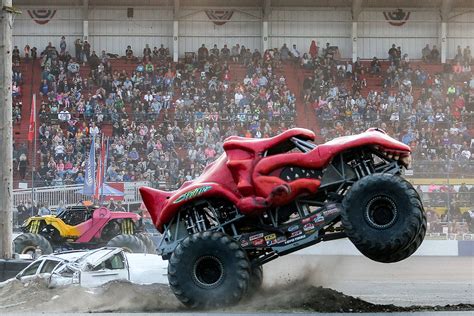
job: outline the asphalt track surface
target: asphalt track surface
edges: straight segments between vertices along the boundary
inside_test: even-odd
[[[264,269],[265,277],[264,288],[276,294],[263,296],[260,301],[240,305],[228,310],[211,312],[215,314],[252,315],[296,312],[304,314],[314,311],[321,311],[318,306],[341,304],[347,312],[347,304],[351,304],[353,297],[372,303],[402,306],[440,306],[460,304],[474,304],[474,257],[412,257],[395,264],[380,264],[360,256],[330,256],[290,255],[278,259],[266,265]],[[88,312],[88,308],[76,302],[76,309],[67,309],[68,304],[74,305],[70,298],[55,294],[49,303],[62,304],[61,308],[50,310],[42,310],[41,306],[53,306],[48,303],[41,305],[41,301],[52,295],[41,291],[37,293],[24,292],[28,300],[35,301],[39,308],[33,309],[9,308],[0,307],[0,314],[9,313],[20,315],[48,315],[51,311],[58,312],[53,315],[81,315],[68,312]],[[91,312],[111,311],[105,315],[117,314],[124,315],[131,311],[136,316],[148,311],[136,299],[130,301],[125,309],[104,308],[92,309]],[[114,306],[114,300],[129,294],[130,287],[124,287],[126,293],[115,288],[108,292],[111,296],[102,302],[89,301],[89,305],[101,306],[105,305]],[[429,310],[414,309],[409,315],[474,315],[473,309],[459,312]],[[174,311],[173,315],[191,315],[182,309],[165,308],[164,310],[151,309],[152,312]],[[161,298],[172,306],[174,297],[165,289]],[[305,296],[305,291],[314,292],[299,303],[299,298]],[[406,310],[389,314],[392,315],[407,315]],[[365,310],[369,313],[357,313],[357,315],[373,315],[372,310]],[[151,302],[156,301],[157,297],[153,296],[148,298]],[[193,315],[206,315],[209,313],[200,313],[192,312]],[[337,315],[355,315],[348,313],[340,313]],[[325,313],[312,313],[318,315],[325,315]],[[293,303],[288,306],[285,300]],[[387,313],[377,313],[382,316]]]

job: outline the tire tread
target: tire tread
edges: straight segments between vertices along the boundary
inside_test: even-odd
[[[419,239],[420,234],[424,235],[422,227],[426,222],[426,218],[419,195],[409,182],[400,177],[386,174],[375,174],[363,178],[354,184],[345,197],[342,202],[343,210],[341,217],[341,221],[347,235],[359,251],[373,260],[384,262],[387,260],[403,259],[412,254],[417,247],[409,253],[408,249],[413,243]],[[351,205],[356,203],[366,192],[370,192],[370,189],[378,186],[382,187],[387,186],[394,187],[402,191],[407,195],[410,206],[405,212],[404,216],[409,216],[408,222],[403,226],[401,231],[396,232],[396,236],[382,240],[374,240],[374,238],[368,238],[367,231],[355,223],[353,223],[351,212],[360,210],[351,210]],[[417,243],[419,245],[423,239]]]
[[[183,241],[178,244],[169,261],[168,270],[168,276],[170,288],[181,303],[190,308],[208,308],[231,305],[238,302],[243,296],[247,290],[250,277],[250,265],[246,254],[242,249],[239,244],[230,237],[221,232],[211,232],[207,231],[188,236]],[[191,267],[185,267],[180,265],[185,257],[201,242],[211,242],[216,244],[216,248],[219,247],[226,248],[228,251],[233,253],[233,259],[238,270],[231,273],[237,277],[235,287],[226,295],[223,296],[221,300],[217,299],[211,295],[201,300],[193,294],[185,282],[179,281],[180,269],[190,269]]]

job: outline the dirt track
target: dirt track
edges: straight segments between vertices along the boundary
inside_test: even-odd
[[[441,305],[465,303],[474,304],[474,257],[445,257],[413,256],[403,261],[393,264],[386,264],[378,263],[361,256],[286,256],[269,263],[265,268],[266,275],[265,282],[270,286],[274,282],[289,281],[296,278],[304,279],[310,284],[326,287],[378,304],[394,304],[399,306],[422,305]]]
[[[288,256],[268,264],[265,268],[265,277],[264,290],[258,295],[226,311],[237,312],[288,311],[357,312],[400,311],[426,310],[426,307],[396,307],[410,305],[441,305],[465,303],[457,306],[427,308],[431,310],[474,310],[474,296],[473,288],[474,276],[474,267],[472,258],[453,258],[413,257],[398,264],[386,265],[378,264],[361,257],[334,257]],[[43,284],[35,283],[25,286],[17,282],[13,282],[0,290],[0,313],[10,311],[90,312],[111,311],[129,312],[166,311],[184,311],[166,285],[137,286],[126,283],[112,283],[98,289],[91,290],[73,287],[72,288],[48,290]],[[335,290],[341,290],[348,295],[343,294]],[[427,297],[431,298],[431,303],[427,302]],[[352,297],[357,295],[363,299]]]

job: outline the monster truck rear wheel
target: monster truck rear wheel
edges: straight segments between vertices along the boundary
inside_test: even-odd
[[[145,245],[146,247],[146,252],[150,254],[156,254],[156,248],[155,244],[151,238],[147,233],[140,233],[136,235]]]
[[[343,210],[341,218],[346,234],[361,253],[376,261],[385,262],[395,262],[404,259],[416,250],[408,250],[419,239],[419,235],[423,235],[418,242],[418,247],[424,236],[423,229],[424,217],[422,204],[416,191],[407,181],[400,177],[386,174],[375,174],[363,178],[354,184],[343,200]]]
[[[248,288],[250,267],[249,261],[246,254],[236,242],[226,234],[219,232],[202,232],[186,237],[176,248],[169,261],[168,272],[168,277],[171,288],[178,299],[185,305],[192,308],[202,308],[222,306],[226,306],[237,303],[242,297]]]
[[[42,235],[30,233],[25,233],[18,236],[14,239],[14,249],[16,253],[23,254],[34,254],[37,246],[41,249],[42,254],[51,254],[53,251],[52,247],[49,241],[44,237]]]
[[[125,251],[133,253],[146,253],[147,251],[146,246],[142,240],[138,237],[134,235],[129,235],[124,234],[113,237],[107,244],[107,247],[119,247],[124,249]]]

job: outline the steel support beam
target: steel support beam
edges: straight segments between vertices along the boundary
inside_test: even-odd
[[[89,41],[89,0],[83,0],[83,40],[85,40]]]
[[[352,19],[353,21],[357,21],[362,10],[362,0],[353,0],[352,3]]]
[[[352,62],[356,62],[358,57],[358,23],[357,21],[353,21],[352,24],[352,30],[351,34],[352,44]]]
[[[174,62],[178,62],[179,58],[179,21],[180,5],[180,1],[178,0],[174,0],[173,14],[174,18],[173,25],[173,60]]]
[[[179,22],[178,20],[174,20],[173,23],[173,60],[174,62],[178,62],[179,56]]]
[[[446,63],[447,57],[448,46],[447,35],[447,23],[445,22],[441,22],[439,40],[441,44],[440,47],[441,63]]]
[[[262,22],[262,53],[268,50],[269,44],[269,40],[268,25],[268,21],[264,20]]]
[[[352,11],[351,9],[352,17],[352,29],[351,34],[352,52],[351,56],[352,62],[356,62],[358,57],[358,22],[360,14],[362,10],[362,1],[364,0],[353,0],[352,3]]]
[[[262,53],[266,51],[268,49],[269,45],[269,40],[268,23],[269,17],[271,13],[271,0],[264,0],[263,4],[262,13]]]
[[[440,47],[441,63],[446,63],[447,57],[448,48],[447,31],[447,23],[451,12],[453,7],[453,0],[442,0],[440,8],[440,17],[441,19],[439,37]]]
[[[452,10],[453,6],[453,0],[442,0],[440,10],[440,15],[441,19],[443,22],[447,22],[449,18],[449,16]]]

